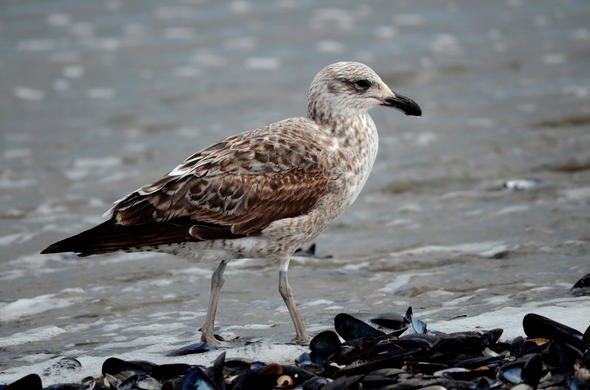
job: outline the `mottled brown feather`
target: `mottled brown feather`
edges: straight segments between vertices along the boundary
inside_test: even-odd
[[[286,120],[260,129],[232,136],[187,158],[171,174],[137,190],[116,204],[112,211],[113,216],[120,225],[133,226],[156,222],[172,222],[178,218],[189,218],[194,224],[190,234],[201,240],[238,237],[257,234],[274,221],[305,214],[311,210],[318,200],[327,190],[330,178],[325,167],[318,163],[322,149],[309,140],[309,132],[315,130],[315,125],[310,122],[302,126],[301,121]]]

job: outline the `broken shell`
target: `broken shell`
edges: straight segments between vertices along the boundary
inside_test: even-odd
[[[277,380],[277,386],[282,388],[286,388],[292,386],[293,384],[293,379],[288,375],[281,375]]]

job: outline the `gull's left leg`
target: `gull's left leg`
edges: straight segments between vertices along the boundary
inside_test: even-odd
[[[287,274],[290,257],[285,260],[281,260],[279,272],[279,291],[287,307],[295,328],[296,334],[295,341],[296,343],[305,345],[309,343],[310,338],[306,331],[302,320],[293,298],[292,290],[288,282]]]
[[[219,296],[220,291],[224,283],[223,274],[228,261],[222,260],[212,275],[211,280],[211,289],[207,314],[204,325],[201,328],[202,335],[201,336],[201,341],[207,343],[217,343],[217,340],[214,336],[214,324]]]

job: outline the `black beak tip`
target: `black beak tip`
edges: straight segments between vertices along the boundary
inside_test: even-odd
[[[393,107],[401,111],[406,115],[411,116],[422,116],[422,111],[420,107],[416,102],[409,98],[401,95],[397,95],[394,97],[386,98],[383,104],[385,106]]]
[[[419,105],[415,104],[411,107],[404,110],[403,110],[405,115],[410,116],[422,116],[422,111]]]

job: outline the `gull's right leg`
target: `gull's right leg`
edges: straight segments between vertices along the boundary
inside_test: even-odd
[[[301,317],[294,301],[292,290],[288,282],[287,274],[290,257],[286,257],[288,258],[281,260],[279,272],[279,291],[286,305],[295,328],[296,333],[295,342],[302,345],[306,345],[309,344],[310,338],[306,331]]]
[[[220,291],[224,283],[223,274],[228,261],[222,260],[212,275],[211,280],[211,289],[207,314],[204,325],[201,328],[202,335],[201,336],[201,341],[207,343],[218,343],[218,342],[214,335],[214,323]]]

